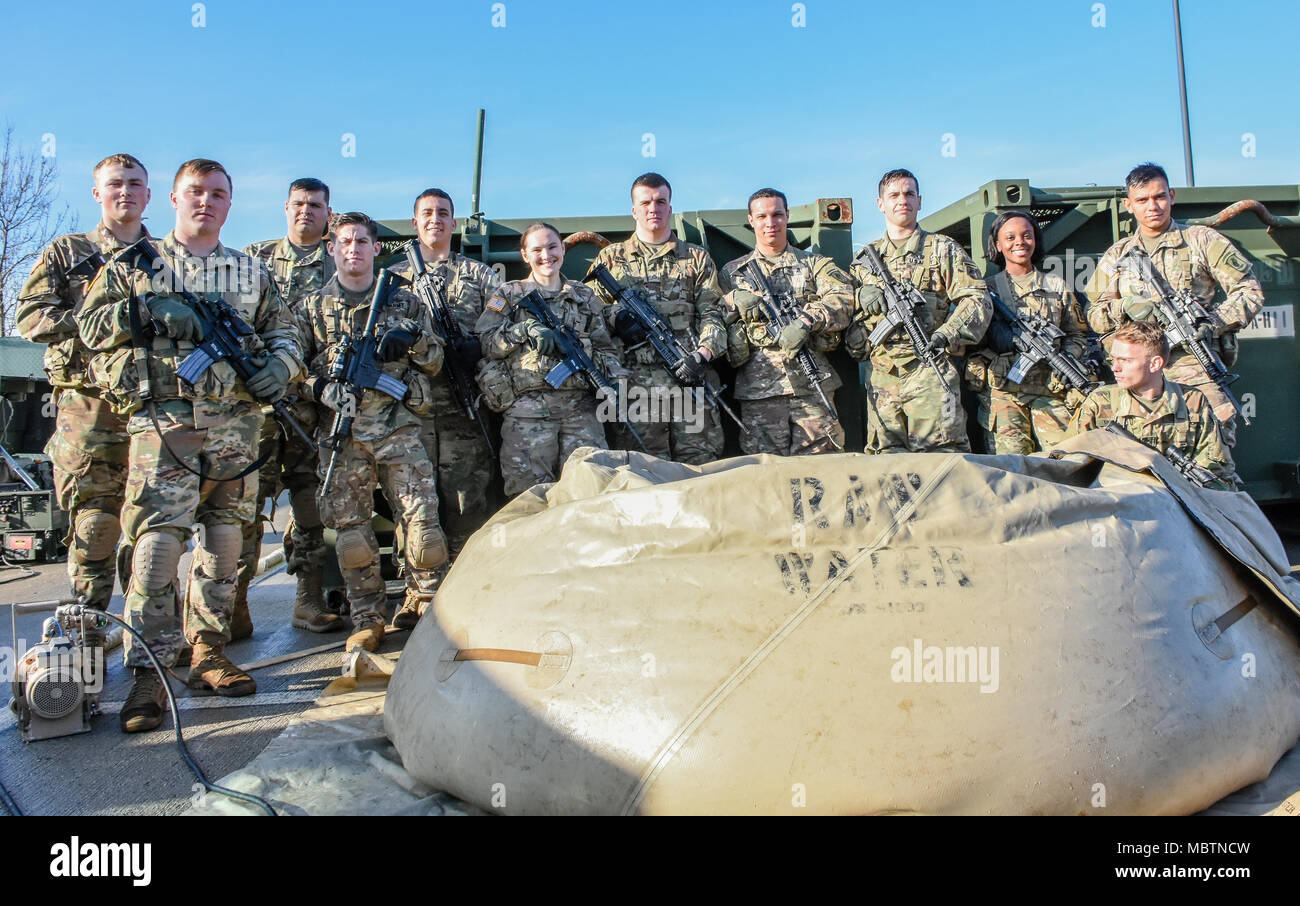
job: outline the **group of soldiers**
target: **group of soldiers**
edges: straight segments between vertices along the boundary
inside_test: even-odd
[[[1125,202],[1139,229],[1105,253],[1088,289],[1087,312],[1062,280],[1039,269],[1044,250],[1039,226],[1026,212],[1001,214],[988,237],[989,256],[1004,269],[986,280],[956,241],[918,228],[919,184],[906,169],[884,174],[877,194],[887,231],[845,271],[827,257],[790,245],[785,194],[761,188],[748,201],[756,248],[718,271],[706,251],[672,234],[672,186],[658,173],[643,174],[630,187],[635,234],[600,250],[590,283],[563,278],[564,239],[551,224],[535,222],[520,237],[527,278],[503,283],[493,269],[453,251],[454,205],[446,191],[428,188],[414,202],[415,255],[381,270],[378,225],[364,213],[332,214],[328,186],[316,179],[294,180],[285,205],[288,235],[236,251],[220,243],[234,185],[219,162],[197,158],[179,166],[170,193],[176,228],[159,241],[141,223],[150,194],[145,166],[121,153],[95,166],[93,194],[103,213],[96,230],[55,239],[39,260],[19,299],[18,325],[25,338],[49,344],[45,363],[57,396],[56,431],[49,445],[60,503],[70,514],[69,570],[74,594],[104,609],[120,575],[128,620],[166,667],[190,662],[189,685],[232,697],[255,692],[256,682],[224,655],[226,644],[253,633],[246,594],[259,560],[266,502],[287,488],[292,515],[284,536],[288,572],[297,579],[293,626],[323,633],[346,625],[321,587],[330,528],[353,628],[346,645],[374,650],[384,638],[384,584],[371,520],[373,492],[380,488],[392,509],[407,591],[392,625],[410,629],[432,601],[445,568],[490,514],[490,490],[497,465],[509,496],[557,476],[566,457],[580,445],[641,450],[698,465],[721,457],[724,445],[717,362],[732,366],[743,452],[795,455],[843,451],[846,437],[831,399],[840,382],[826,355],[841,345],[867,367],[868,453],[970,449],[960,391],[962,379],[979,397],[978,418],[995,453],[1027,453],[1051,447],[1068,433],[1120,422],[1153,447],[1178,449],[1232,486],[1233,405],[1185,350],[1170,351],[1147,285],[1122,264],[1127,246],[1139,242],[1171,285],[1194,294],[1213,315],[1203,337],[1231,356],[1236,334],[1264,303],[1259,284],[1231,243],[1212,229],[1178,225],[1165,171],[1144,164],[1129,175]],[[1017,314],[1035,313],[1061,329],[1061,350],[1082,357],[1089,327],[1108,335],[1117,384],[1083,395],[1040,362],[1025,375],[1015,372],[1016,338],[994,316],[994,295]],[[128,733],[160,726],[165,692],[138,641],[128,637],[125,658],[136,682],[120,716]],[[214,348],[215,311],[243,324],[241,364]],[[896,328],[898,286],[907,287],[918,333]],[[479,403],[502,415],[499,457],[494,456]],[[374,355],[370,380],[358,384],[346,366],[366,348]],[[467,405],[450,374],[474,375],[476,398]],[[197,542],[183,591],[176,572],[191,535]],[[682,405],[625,405],[636,394]]]

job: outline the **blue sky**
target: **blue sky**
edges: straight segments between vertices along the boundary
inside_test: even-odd
[[[879,173],[903,165],[919,174],[925,212],[937,210],[994,178],[1026,178],[1038,186],[1117,183],[1136,161],[1164,162],[1175,185],[1184,184],[1171,3],[1164,0],[860,3],[830,1],[630,4],[607,2],[254,3],[208,0],[199,16],[190,0],[157,0],[108,6],[100,3],[10,4],[4,16],[9,79],[0,86],[0,113],[30,148],[52,133],[64,196],[87,230],[99,214],[89,195],[90,169],[103,155],[129,150],[150,166],[154,193],[147,220],[158,234],[174,221],[166,193],[177,164],[193,156],[222,160],[234,177],[234,206],[222,237],[231,246],[284,234],[282,203],[289,180],[310,174],[331,184],[335,210],[361,209],[381,219],[408,216],[413,197],[429,184],[445,187],[468,212],[476,109],[487,108],[483,208],[491,218],[626,214],[628,184],[643,170],[659,170],[672,181],[677,210],[739,207],[754,188],[773,184],[800,204],[821,196],[853,195],[857,202],[856,241],[876,236],[884,225],[872,202]],[[1293,2],[1184,0],[1181,8],[1198,185],[1296,183],[1300,178],[1300,127],[1289,99],[1300,14]],[[355,135],[355,157],[343,156],[343,134]],[[1255,156],[1242,156],[1244,133],[1253,134]],[[654,157],[643,156],[645,133],[654,134]]]

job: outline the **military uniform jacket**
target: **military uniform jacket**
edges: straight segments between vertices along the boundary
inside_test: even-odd
[[[308,373],[307,383],[319,393],[327,384],[331,367],[342,350],[341,341],[345,336],[357,343],[363,335],[373,297],[373,284],[365,292],[351,292],[340,287],[337,274],[318,292],[309,294],[303,299],[298,315],[298,325]],[[389,295],[376,322],[376,337],[382,337],[385,331],[403,319],[414,319],[420,326],[424,340],[413,345],[408,355],[397,361],[377,364],[383,372],[410,386],[417,379],[416,372],[432,377],[440,371],[443,361],[443,346],[426,310],[415,296],[401,287],[390,283]],[[421,425],[420,419],[406,404],[378,390],[365,389],[359,402],[352,429],[353,439],[372,443],[382,440],[400,428]],[[334,412],[321,407],[318,433],[328,433]]]
[[[284,303],[296,311],[301,301],[307,294],[319,291],[335,274],[335,263],[327,248],[327,241],[321,240],[307,255],[300,255],[286,237],[276,240],[267,240],[250,244],[243,250],[245,254],[261,260],[266,267]]]
[[[579,373],[572,374],[556,389],[545,381],[545,377],[562,359],[540,354],[526,339],[525,330],[528,325],[538,323],[527,311],[518,305],[518,300],[532,290],[538,291],[558,321],[572,328],[582,341],[584,349],[607,377],[614,378],[612,371],[617,368],[618,352],[604,323],[605,308],[593,290],[584,283],[566,279],[558,290],[548,291],[530,280],[512,281],[502,284],[488,302],[475,328],[489,362],[503,361],[507,364],[511,384],[516,397],[531,391],[547,393],[572,392],[593,395],[591,387]]]
[[[743,317],[730,299],[735,289],[744,289],[761,296],[761,287],[753,285],[743,269],[753,260],[766,278],[779,304],[787,302],[791,318],[804,314],[815,327],[806,345],[819,371],[830,376],[822,387],[832,391],[843,384],[824,356],[839,343],[840,334],[851,321],[854,303],[850,277],[828,257],[789,246],[776,257],[767,257],[756,250],[726,264],[722,269],[721,284],[727,292],[725,318],[729,328],[738,321],[742,322],[746,341],[753,352],[737,372],[735,398],[745,400],[810,394],[814,392],[796,361],[787,358],[777,345],[780,330],[769,322],[760,308]]]
[[[1028,313],[1037,313],[1065,333],[1060,350],[1082,361],[1087,352],[1087,326],[1078,302],[1073,293],[1059,276],[1036,268],[1023,278],[1012,278],[1005,270],[985,280],[988,289],[1016,314],[1023,317]],[[1017,352],[997,354],[984,347],[972,355],[967,363],[968,370],[977,375],[980,370],[987,372],[989,384],[996,389],[1031,394],[1064,397],[1066,390],[1058,381],[1049,383],[1052,373],[1046,361],[1039,362],[1019,384],[1008,382],[1006,375],[1020,356]]]
[[[982,339],[992,316],[992,304],[983,279],[975,265],[956,241],[944,235],[918,229],[899,245],[886,236],[871,242],[895,280],[910,282],[923,296],[926,304],[917,306],[915,315],[926,335],[941,334],[947,340],[950,351],[955,355]],[[891,374],[916,361],[914,350],[905,330],[900,326],[882,343],[870,351],[871,365]],[[865,266],[855,261],[851,270],[855,285],[880,284]],[[859,311],[868,335],[883,316],[869,315]]]
[[[76,318],[83,306],[87,290],[100,269],[92,260],[97,252],[106,262],[124,246],[101,221],[95,230],[86,233],[70,234],[57,238],[44,250],[19,294],[16,312],[16,325],[20,334],[29,341],[48,344],[44,358],[45,369],[53,387],[89,389],[86,372],[89,353],[80,339]]]
[[[680,344],[689,352],[703,345],[716,358],[726,352],[726,335],[721,298],[722,293],[714,263],[704,249],[673,237],[657,246],[643,242],[634,235],[623,242],[607,246],[599,252],[597,262],[605,265],[622,286],[639,290],[671,326]],[[624,353],[624,364],[657,365],[662,362],[652,348],[646,344]],[[612,306],[605,312],[607,324],[612,326],[615,312]]]
[[[105,267],[90,287],[78,323],[81,339],[94,353],[90,366],[90,377],[128,413],[140,408],[130,312],[133,304],[143,330],[139,338],[145,348],[151,386],[155,400],[204,401],[221,405],[205,407],[216,412],[234,402],[254,402],[254,397],[227,361],[214,362],[193,386],[181,381],[175,371],[196,347],[190,341],[173,339],[153,329],[148,304],[154,297],[175,296],[167,279],[129,261],[116,260]],[[187,290],[196,295],[224,299],[255,332],[244,340],[245,351],[252,355],[273,354],[285,363],[291,381],[301,376],[303,367],[296,322],[273,288],[264,266],[257,260],[220,244],[207,257],[192,256],[170,232],[155,248]]]
[[[1189,226],[1174,222],[1148,253],[1156,267],[1175,290],[1190,292],[1213,317],[1216,335],[1238,331],[1249,322],[1264,305],[1263,291],[1250,265],[1227,238],[1212,228],[1197,225]],[[1086,291],[1089,301],[1087,316],[1089,325],[1100,334],[1112,331],[1128,319],[1122,312],[1124,302],[1128,297],[1139,296],[1154,300],[1157,291],[1140,280],[1135,266],[1120,264],[1133,246],[1142,242],[1136,233],[1117,242],[1106,251],[1089,281]],[[1212,304],[1218,285],[1227,295],[1216,305]]]
[[[1068,436],[1103,427],[1117,421],[1142,442],[1164,454],[1167,447],[1173,446],[1213,473],[1230,488],[1235,486],[1235,468],[1229,451],[1222,439],[1220,426],[1206,397],[1197,389],[1175,383],[1166,378],[1161,396],[1147,403],[1115,384],[1098,388],[1087,397],[1071,420]]]

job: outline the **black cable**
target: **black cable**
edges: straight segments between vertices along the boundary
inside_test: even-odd
[[[19,808],[2,783],[0,783],[0,800],[12,816],[19,817],[23,816],[23,812]]]
[[[174,723],[177,745],[185,762],[206,790],[260,806],[269,816],[278,816],[273,807],[260,797],[219,786],[208,781],[197,763],[190,754],[186,746],[183,736],[179,710],[165,670],[141,635],[123,619],[115,615],[99,609],[84,606],[80,611],[108,618],[119,624],[139,642],[158,675],[166,693]]]

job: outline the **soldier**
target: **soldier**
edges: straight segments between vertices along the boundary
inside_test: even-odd
[[[885,312],[886,300],[879,282],[859,260],[851,270],[858,288],[856,318],[845,334],[845,347],[857,360],[869,359],[869,380],[866,387],[869,409],[867,452],[970,451],[956,370],[948,357],[940,361],[949,392],[930,368],[918,359],[907,334],[901,327],[874,348],[869,348],[869,334]],[[915,287],[926,302],[914,312],[933,350],[955,356],[981,339],[991,318],[992,303],[978,269],[960,246],[946,235],[928,233],[918,227],[917,216],[921,203],[918,180],[910,171],[901,168],[884,173],[878,184],[878,206],[886,220],[886,236],[871,242],[892,276]]]
[[[89,354],[77,332],[75,313],[81,309],[87,288],[106,260],[147,233],[141,219],[150,198],[147,171],[141,162],[130,154],[116,154],[101,160],[94,169],[92,195],[101,208],[101,221],[93,232],[60,236],[45,249],[19,295],[15,324],[23,337],[31,341],[49,344],[45,354],[45,369],[54,391],[57,426],[45,450],[51,456],[59,505],[69,514],[70,530],[68,568],[73,595],[84,597],[92,607],[107,610],[112,594],[128,458],[127,417],[114,409],[112,395],[97,388],[85,375]],[[87,643],[93,646],[103,641],[99,630],[87,630]],[[129,550],[123,547],[123,567],[129,563]]]
[[[489,490],[493,475],[493,454],[478,424],[457,406],[446,374],[434,378],[430,416],[422,421],[421,439],[432,462],[436,465],[441,524],[446,530],[453,559],[471,535],[484,523],[490,513]],[[487,301],[501,282],[496,271],[484,264],[452,251],[451,244],[455,229],[454,206],[449,194],[438,188],[428,188],[415,199],[413,221],[425,269],[441,282],[441,294],[465,336],[459,343],[448,343],[444,353],[455,356],[462,372],[472,376],[482,355],[480,343],[471,335]],[[403,258],[392,267],[393,272],[409,278],[409,263]],[[408,580],[408,595],[414,599],[420,591]],[[409,606],[399,616],[409,621]],[[440,580],[445,567],[437,572]]]
[[[1018,358],[1009,324],[995,314],[985,338],[985,344],[966,361],[967,382],[979,394],[978,419],[985,433],[989,453],[1026,455],[1053,446],[1063,438],[1073,410],[1082,400],[1082,394],[1067,387],[1043,360],[1017,383],[1007,376]],[[1061,351],[1081,361],[1087,354],[1087,328],[1075,295],[1059,276],[1039,269],[1045,253],[1040,226],[1030,215],[1020,211],[1008,211],[995,218],[986,241],[987,259],[1005,269],[986,280],[987,288],[1020,318],[1035,313],[1064,333]]]
[[[407,385],[407,393],[401,401],[375,389],[365,389],[357,400],[347,385],[328,377],[345,339],[356,345],[364,335],[376,282],[372,264],[380,248],[377,223],[363,213],[343,213],[335,222],[329,245],[337,269],[333,280],[303,300],[299,320],[311,396],[320,404],[317,437],[320,444],[318,505],[325,525],[337,532],[335,549],[349,599],[354,630],[345,647],[375,651],[384,638],[385,583],[380,573],[379,546],[370,524],[374,488],[378,482],[393,511],[403,545],[406,568],[419,593],[408,597],[396,618],[413,624],[435,593],[434,571],[447,560],[447,541],[439,523],[434,468],[419,438],[421,425],[417,412],[428,413],[430,380],[442,368],[443,347],[427,311],[413,294],[392,284],[375,325],[381,339],[374,359],[383,372]],[[354,416],[351,432],[334,450],[330,437],[336,413]]]
[[[232,183],[226,170],[216,161],[195,158],[180,165],[169,199],[176,210],[176,226],[157,248],[166,269],[155,271],[139,256],[121,256],[105,267],[91,286],[78,322],[81,338],[95,354],[89,371],[100,387],[128,400],[129,470],[122,521],[127,543],[132,546],[132,573],[126,597],[125,615],[165,666],[174,666],[182,643],[182,628],[175,595],[177,566],[195,523],[199,529],[187,587],[185,631],[194,650],[189,685],[237,697],[256,691],[255,681],[225,658],[243,524],[254,519],[256,479],[250,476],[263,417],[258,400],[277,400],[302,370],[295,324],[273,289],[261,264],[221,244],[219,234],[231,207]],[[205,334],[202,320],[180,296],[181,289],[229,304],[254,331],[245,346],[258,370],[245,382],[226,361],[213,362],[192,384],[178,379],[177,369]],[[161,722],[164,691],[140,646],[128,635],[125,661],[135,672],[135,685],[120,714],[126,732],[155,729]]]
[[[296,434],[286,435],[273,419],[265,419],[258,457],[267,457],[259,475],[258,519],[248,525],[242,543],[235,609],[231,622],[232,641],[251,636],[253,628],[246,597],[260,557],[264,525],[262,514],[266,501],[276,498],[281,484],[288,490],[292,518],[284,534],[286,572],[297,577],[297,591],[291,621],[294,627],[319,633],[343,628],[343,619],[325,606],[322,579],[326,553],[321,520],[315,500],[317,486],[315,453],[303,447]],[[283,303],[296,315],[303,296],[320,290],[334,274],[335,267],[324,240],[331,214],[328,186],[316,178],[301,178],[291,182],[285,208],[288,235],[281,239],[251,243],[243,252],[264,262]],[[290,411],[309,434],[315,427],[316,407],[297,383],[289,391],[293,400]]]
[[[1130,321],[1112,333],[1109,353],[1117,383],[1093,390],[1075,414],[1069,426],[1067,437],[1118,422],[1145,444],[1163,454],[1172,446],[1218,478],[1217,489],[1236,490],[1236,477],[1231,454],[1222,437],[1221,430],[1207,397],[1198,388],[1180,385],[1165,377],[1164,362],[1169,352],[1169,343],[1160,327],[1151,321]]]
[[[1199,326],[1198,338],[1215,346],[1227,368],[1235,363],[1238,353],[1237,332],[1252,320],[1265,303],[1262,289],[1250,265],[1227,238],[1210,227],[1179,224],[1171,218],[1175,195],[1162,168],[1149,162],[1135,167],[1126,177],[1125,207],[1137,222],[1137,233],[1113,244],[1102,257],[1085,291],[1089,299],[1088,322],[1097,333],[1108,333],[1127,321],[1157,319],[1153,298],[1157,292],[1141,280],[1135,267],[1120,263],[1138,243],[1175,291],[1189,292],[1210,314],[1210,323]],[[1211,402],[1229,447],[1236,446],[1236,412],[1227,395],[1210,379],[1190,351],[1181,346],[1175,350],[1166,370],[1172,381],[1200,389]],[[1223,289],[1225,297],[1215,306],[1216,286]]]
[[[476,326],[487,357],[479,381],[492,407],[504,413],[500,459],[505,492],[513,497],[537,483],[556,480],[568,455],[579,446],[606,447],[605,431],[597,418],[597,398],[580,374],[571,375],[556,389],[545,380],[562,356],[555,333],[518,305],[519,298],[536,289],[560,322],[574,329],[600,369],[617,373],[617,351],[604,324],[604,306],[587,285],[561,277],[564,248],[559,232],[548,223],[533,223],[521,236],[521,255],[530,268],[529,279],[504,283],[492,296]]]
[[[849,278],[830,258],[789,246],[787,231],[789,212],[785,194],[766,187],[755,192],[748,200],[748,219],[755,232],[756,250],[730,262],[722,269],[722,286],[727,289],[728,359],[738,370],[735,397],[741,401],[741,419],[749,431],[739,437],[743,452],[799,455],[843,450],[844,432],[834,411],[830,410],[794,360],[799,351],[806,348],[823,379],[820,385],[828,398],[842,383],[824,355],[836,347],[853,314],[853,289]],[[769,301],[790,307],[791,323],[780,331],[768,319],[759,300],[765,290],[746,270],[751,261],[759,268],[776,298]]]
[[[671,325],[687,355],[669,368],[648,344],[630,315],[615,304],[605,314],[614,335],[624,342],[623,360],[630,386],[652,397],[663,388],[698,387],[707,379],[715,388],[720,382],[708,363],[726,351],[726,331],[716,268],[705,250],[672,235],[671,185],[658,173],[645,173],[634,181],[631,192],[635,234],[623,242],[602,248],[597,258],[624,287],[638,289]],[[702,464],[720,458],[724,441],[719,413],[714,406],[704,406],[704,420],[687,418],[685,405],[676,410],[669,407],[629,407],[629,422],[643,438],[647,451],[662,458],[693,464]],[[637,443],[621,424],[612,428],[617,448],[636,449]],[[660,415],[657,421],[642,420],[651,409]],[[671,418],[662,418],[664,408],[669,408]]]

